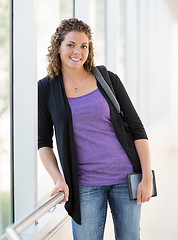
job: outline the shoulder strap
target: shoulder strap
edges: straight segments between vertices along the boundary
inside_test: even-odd
[[[96,67],[100,72],[102,75],[104,79],[107,83],[114,95],[115,95],[115,92],[111,81],[107,68],[103,65],[98,66]]]
[[[113,104],[117,110],[119,114],[121,113],[120,108],[120,106],[114,94],[113,95],[114,88],[113,90],[112,84],[107,70],[104,66],[100,66],[98,67],[93,67],[92,72],[102,87],[105,91],[108,96]],[[106,81],[103,77],[101,73],[98,68],[102,69],[103,70],[104,70],[105,75],[107,79],[108,83]],[[107,84],[110,83],[110,86]],[[111,87],[112,89],[112,90],[111,92]]]

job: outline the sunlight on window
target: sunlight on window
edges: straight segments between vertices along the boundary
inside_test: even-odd
[[[10,23],[9,10],[9,5],[10,5],[8,0],[0,0],[0,14],[1,12],[0,19],[0,60],[1,58],[0,65],[0,235],[4,232],[6,227],[11,223],[11,203],[10,205],[11,200],[10,187],[11,183],[10,170],[10,86],[9,61],[10,63],[9,54],[9,27]]]
[[[106,44],[105,40],[106,30],[106,7],[103,1],[103,0],[95,0],[90,2],[90,20],[89,24],[91,27],[93,33],[94,47],[95,61],[96,65],[105,65],[106,59],[105,60],[106,54]]]

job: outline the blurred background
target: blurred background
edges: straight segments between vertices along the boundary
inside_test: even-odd
[[[46,76],[46,59],[47,49],[50,44],[50,38],[62,19],[74,16],[84,20],[92,27],[96,65],[106,65],[108,69],[118,74],[125,86],[145,126],[149,137],[152,160],[152,166],[156,174],[158,197],[152,199],[150,203],[144,204],[142,210],[141,239],[147,240],[164,239],[178,240],[178,208],[177,203],[178,191],[177,187],[178,147],[178,64],[178,0],[73,0],[44,0],[32,1],[26,0],[24,5],[22,0],[11,1],[7,0],[0,0],[0,231],[1,239],[5,239],[4,233],[7,226],[27,213],[21,207],[25,201],[27,211],[32,208],[27,206],[37,206],[49,197],[53,184],[41,163],[37,154],[36,147],[36,84],[38,80]],[[109,213],[107,221],[107,229],[105,239],[114,239],[110,226],[112,222]],[[30,172],[28,179],[33,179],[33,187],[25,187],[27,168]],[[30,138],[35,151],[30,155],[25,150],[29,145]],[[26,85],[30,86],[29,93],[25,91]],[[28,106],[32,106],[29,111],[23,110]],[[22,98],[22,94],[26,94],[26,99]]]

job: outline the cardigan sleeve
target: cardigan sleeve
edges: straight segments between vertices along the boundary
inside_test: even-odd
[[[52,141],[53,135],[53,124],[50,113],[47,106],[47,83],[46,79],[41,79],[43,80],[38,81],[38,149],[39,149],[43,147],[53,147],[53,139]]]
[[[124,86],[117,75],[111,72],[109,72],[109,74],[115,93],[115,95],[120,105],[121,111],[123,112],[124,120],[128,125],[132,133],[133,137],[134,140],[143,139],[148,139],[148,138],[143,125],[132,103],[124,87]]]

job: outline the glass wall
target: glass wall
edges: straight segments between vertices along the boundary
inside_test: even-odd
[[[116,41],[117,51],[116,57],[117,57],[116,63],[116,67],[115,71],[118,72],[120,78],[124,83],[125,79],[125,43],[125,9],[124,0],[120,0],[119,2],[118,0],[118,20],[117,22],[118,26],[116,32],[118,32],[118,41]]]
[[[10,87],[10,48],[10,0],[0,0],[0,60],[1,58],[0,65],[0,236],[4,232],[6,227],[11,223],[11,176],[10,145]]]
[[[63,18],[64,19],[68,18],[73,17],[74,13],[74,1],[72,0],[60,0],[58,1],[59,3],[59,16],[60,22]]]
[[[90,23],[91,29],[93,33],[94,43],[95,61],[96,65],[105,65],[106,63],[106,6],[105,1],[101,0],[96,0],[94,1],[93,2],[93,6],[90,2],[91,5],[90,10]]]

